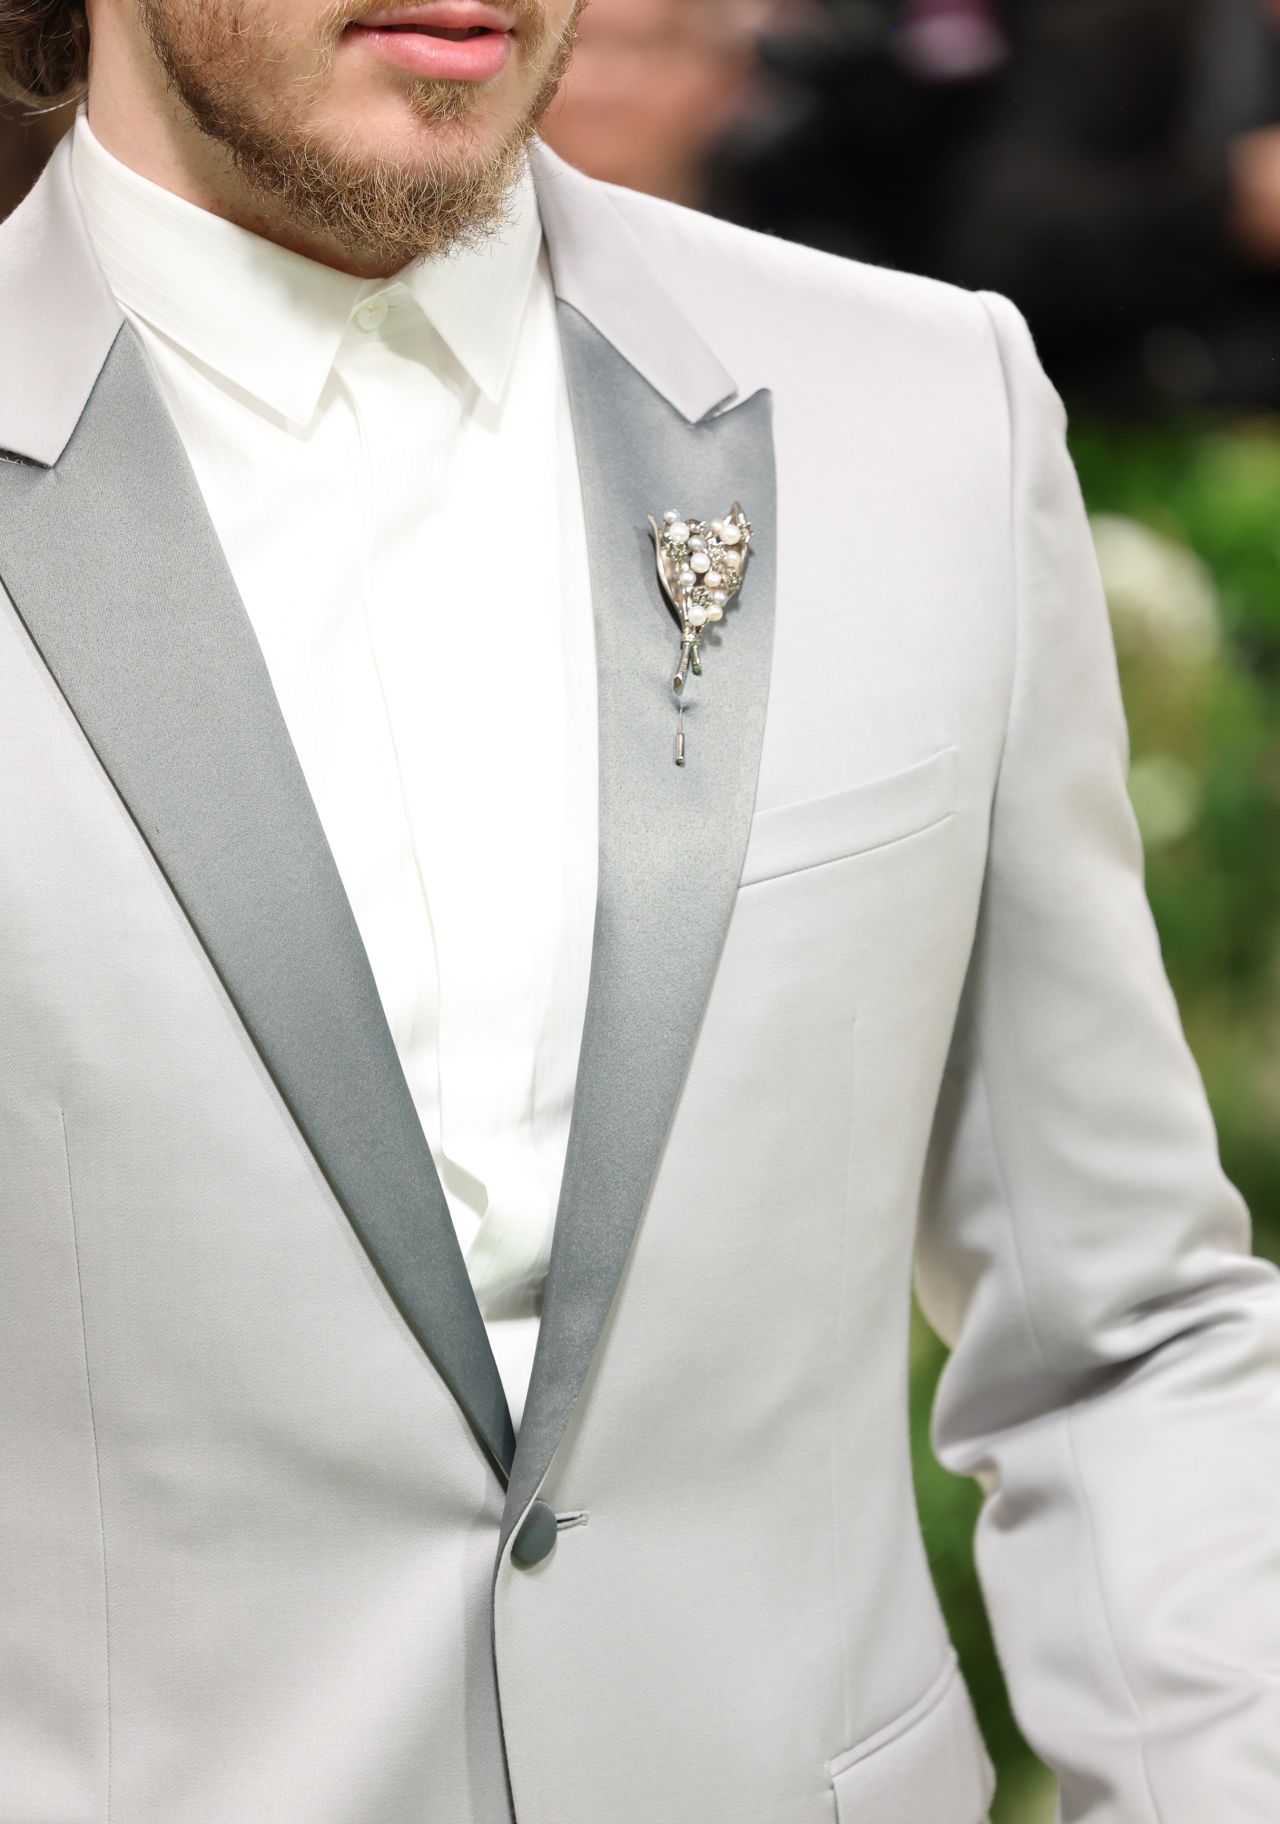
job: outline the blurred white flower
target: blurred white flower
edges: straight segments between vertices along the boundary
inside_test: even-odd
[[[1097,514],[1090,523],[1117,640],[1140,645],[1154,645],[1177,662],[1200,666],[1213,660],[1221,641],[1217,594],[1211,573],[1194,552],[1135,520],[1121,515]]]
[[[1148,755],[1133,762],[1128,779],[1129,793],[1145,846],[1151,850],[1177,842],[1194,827],[1200,812],[1202,793],[1201,781],[1193,768],[1175,757],[1164,755]]]

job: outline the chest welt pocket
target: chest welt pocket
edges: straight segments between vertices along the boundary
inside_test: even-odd
[[[909,1709],[862,1743],[835,1758],[828,1766],[835,1795],[838,1824],[951,1824],[982,1824],[995,1788],[994,1771],[981,1736],[964,1681],[953,1654],[935,1681]]]
[[[951,745],[904,769],[817,798],[758,813],[752,822],[740,885],[747,886],[879,848],[929,829],[952,814],[957,800],[958,750]]]

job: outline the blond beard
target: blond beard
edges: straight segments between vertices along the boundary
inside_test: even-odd
[[[526,111],[503,139],[479,152],[467,152],[468,125],[479,100],[473,83],[424,79],[407,89],[409,107],[420,120],[449,133],[453,149],[423,163],[372,155],[360,156],[318,144],[301,123],[307,102],[324,90],[341,21],[351,16],[341,0],[320,23],[333,19],[328,54],[311,79],[271,96],[272,120],[252,103],[269,85],[273,41],[269,26],[245,28],[243,9],[233,30],[196,0],[182,11],[139,0],[139,14],[171,88],[198,129],[224,151],[247,186],[273,214],[304,235],[339,248],[352,263],[391,271],[419,257],[438,255],[485,240],[507,218],[509,194],[524,168],[528,145],[566,73],[584,0],[579,1],[547,57],[546,71]],[[521,15],[531,27],[528,55],[546,54],[549,35],[539,7],[527,0]]]

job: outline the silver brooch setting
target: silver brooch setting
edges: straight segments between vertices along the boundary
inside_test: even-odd
[[[689,675],[702,675],[702,641],[707,627],[721,622],[740,591],[749,557],[753,529],[737,501],[723,518],[702,521],[669,509],[660,520],[648,515],[655,542],[658,577],[664,597],[680,631],[680,650],[672,682],[677,701],[676,765],[684,766],[686,759],[682,698]]]

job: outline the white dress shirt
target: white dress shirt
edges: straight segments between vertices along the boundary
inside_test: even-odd
[[[509,225],[485,248],[411,265],[389,281],[364,281],[297,255],[186,202],[129,170],[96,141],[81,110],[71,148],[75,183],[106,278],[150,356],[264,655],[276,695],[355,915],[409,1087],[437,1166],[517,1424],[522,1416],[565,1154],[590,965],[597,857],[595,658],[580,489],[552,292],[531,179],[514,190]]]

